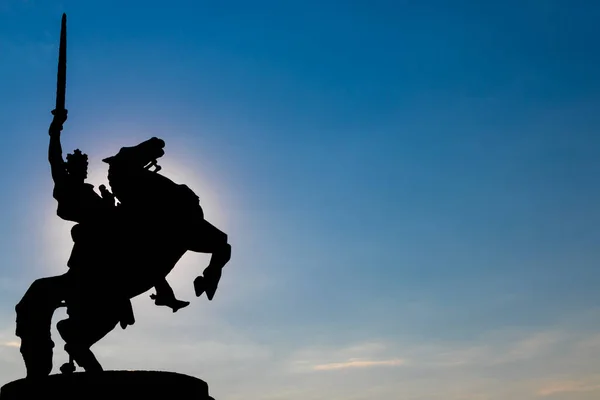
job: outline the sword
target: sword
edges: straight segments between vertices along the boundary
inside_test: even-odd
[[[58,68],[57,79],[56,102],[55,109],[51,112],[54,115],[59,112],[66,114],[65,104],[66,84],[66,15],[64,12],[62,16],[61,26],[59,50]]]

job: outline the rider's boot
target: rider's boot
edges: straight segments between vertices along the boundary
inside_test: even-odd
[[[185,301],[177,299],[176,299],[173,301],[174,302],[166,305],[171,308],[173,311],[173,313],[177,312],[179,309],[187,307],[190,303],[189,301]]]
[[[155,300],[155,305],[160,306],[166,306],[170,308],[175,312],[182,308],[187,307],[190,303],[189,301],[185,301],[177,299],[174,297],[167,297],[161,296],[157,294],[151,294],[150,297],[151,299]]]

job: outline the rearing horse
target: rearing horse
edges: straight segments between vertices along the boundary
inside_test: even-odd
[[[206,292],[210,301],[214,296],[222,269],[230,259],[231,249],[225,234],[205,220],[198,196],[185,185],[177,184],[158,173],[157,159],[164,155],[164,140],[152,138],[133,147],[123,147],[116,155],[102,160],[109,164],[108,180],[113,193],[120,203],[101,225],[83,227],[82,236],[90,235],[105,248],[102,254],[84,253],[79,259],[80,265],[61,276],[41,279],[33,283],[17,307],[17,335],[23,339],[21,349],[29,375],[43,376],[49,374],[52,368],[52,344],[49,331],[53,311],[64,301],[69,318],[58,322],[57,327],[71,361],[60,369],[65,373],[74,370],[73,362],[90,372],[103,370],[89,348],[115,328],[119,322],[123,328],[134,323],[130,299],[151,289],[159,279],[164,279],[187,251],[213,254],[209,265],[194,282],[196,296]]]

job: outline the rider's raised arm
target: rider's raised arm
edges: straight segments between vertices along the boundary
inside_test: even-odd
[[[49,129],[50,140],[48,154],[48,158],[50,163],[52,175],[55,184],[62,183],[67,177],[67,173],[65,169],[65,165],[62,154],[62,148],[60,140],[60,136],[62,128],[62,123],[55,117]]]

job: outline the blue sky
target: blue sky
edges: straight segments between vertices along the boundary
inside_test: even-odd
[[[590,400],[600,393],[599,208],[600,49],[598,45],[600,6],[588,1],[310,1],[155,2],[0,0],[0,118],[2,133],[0,277],[0,374],[5,382],[25,376],[14,328],[14,306],[33,279],[64,272],[71,247],[70,224],[57,218],[47,157],[47,130],[54,104],[58,37],[62,11],[68,14],[67,122],[63,134],[64,152],[80,148],[90,156],[90,182],[106,185],[104,157],[156,135],[166,141],[163,174],[192,187],[200,197],[208,219],[229,234],[234,253],[213,303],[193,296],[192,281],[209,261],[206,255],[188,254],[168,278],[179,297],[193,302],[177,314],[153,304],[147,293],[133,300],[138,323],[124,331],[118,328],[93,348],[107,369],[165,369],[205,378],[217,399],[449,399],[492,400],[508,398]],[[56,367],[66,359],[57,334]]]

